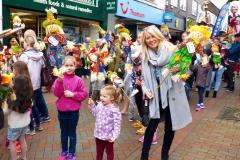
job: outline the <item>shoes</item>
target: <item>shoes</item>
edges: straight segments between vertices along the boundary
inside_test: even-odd
[[[68,160],[76,160],[76,156],[72,153],[69,153],[67,156]]]
[[[9,141],[6,136],[4,143],[6,147],[8,147],[10,142]]]
[[[35,130],[32,130],[28,129],[28,132],[27,130],[26,135],[31,135],[32,136],[36,134]]]
[[[158,143],[157,141],[157,138],[155,134],[152,141],[153,146],[154,145]]]
[[[209,91],[206,91],[205,93],[205,97],[209,97]]]
[[[58,160],[66,160],[68,156],[68,154],[65,150],[63,153],[62,151],[58,158]]]
[[[138,89],[134,89],[131,94],[130,97],[132,97],[136,95],[139,91]]]
[[[139,138],[138,141],[143,143],[144,141],[144,136],[143,136]]]
[[[36,126],[35,129],[35,131],[43,131],[44,129],[40,126]]]
[[[229,88],[229,86],[225,86],[222,88],[227,89]]]
[[[202,102],[200,105],[201,110],[202,109],[206,108],[205,107],[205,106]]]
[[[235,89],[227,88],[226,91],[231,92],[235,91],[233,90]]]
[[[19,141],[17,139],[16,146],[16,152],[19,153],[21,152],[21,146]]]
[[[136,133],[136,134],[140,135],[144,135],[146,129],[147,128],[143,126],[143,127],[137,130]]]
[[[195,109],[197,112],[201,110],[201,108],[200,104],[197,104],[196,109]]]
[[[211,97],[216,98],[217,95],[217,91],[214,91],[213,94],[213,96]]]
[[[139,121],[137,121],[131,125],[135,128],[142,128],[143,126],[141,122]]]
[[[40,120],[40,124],[50,122],[51,120],[52,119],[48,116],[46,117],[42,117]]]
[[[152,142],[153,146],[154,145],[158,143],[157,141],[157,137],[154,135]],[[138,141],[143,143],[144,141],[144,136],[143,136],[139,138]]]

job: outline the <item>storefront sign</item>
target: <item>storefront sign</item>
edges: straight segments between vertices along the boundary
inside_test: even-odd
[[[174,13],[165,13],[164,12],[163,17],[164,22],[172,22],[174,18]]]
[[[180,31],[184,31],[185,29],[185,19],[174,16],[171,22],[165,22],[165,23],[169,28],[174,29]]]
[[[117,6],[117,2],[116,1],[118,0],[106,0],[106,6],[107,4],[106,9],[108,13],[116,13]]]
[[[31,10],[42,11],[43,11],[47,8],[53,7],[56,8],[59,14],[77,17],[80,17],[92,19],[101,20],[105,18],[105,12],[103,12],[103,3],[105,2],[98,0],[10,0],[12,1],[7,0],[3,0],[3,4],[8,6],[27,9]]]
[[[119,16],[137,20],[145,22],[153,23],[154,24],[161,25],[163,21],[163,10],[158,9],[142,3],[132,0],[118,0],[117,9],[117,11],[116,15]]]

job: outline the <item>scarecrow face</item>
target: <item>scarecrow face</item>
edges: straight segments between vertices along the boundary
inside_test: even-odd
[[[233,13],[237,13],[238,11],[238,6],[232,6],[231,9],[232,14]]]

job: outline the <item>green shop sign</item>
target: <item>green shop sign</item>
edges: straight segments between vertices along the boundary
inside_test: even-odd
[[[117,5],[117,0],[106,0],[106,6],[107,4],[106,9],[107,13],[116,13]]]
[[[85,18],[97,20],[104,20],[106,16],[106,12],[104,12],[104,5],[103,3],[107,1],[99,0],[3,0],[3,4],[12,7],[40,11],[45,11],[46,8],[50,8],[51,6],[57,9],[58,13],[59,14]]]

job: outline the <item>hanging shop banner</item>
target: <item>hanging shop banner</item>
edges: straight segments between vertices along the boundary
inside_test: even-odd
[[[223,23],[225,18],[224,17],[228,15],[229,3],[226,4],[224,4],[219,13],[214,26],[211,37],[217,36],[222,29],[223,27],[223,25],[228,25]]]
[[[101,20],[105,18],[105,15],[103,11],[103,4],[104,2],[100,0],[3,0],[3,4],[12,7],[21,8],[26,9],[39,11],[43,11],[47,8],[53,7],[57,9],[58,13],[58,14],[72,16],[76,17],[80,17],[92,19]]]
[[[117,9],[117,11],[116,15],[122,17],[124,17],[132,19],[150,23],[160,25],[163,23],[163,15],[164,11],[148,5],[143,3],[132,0],[118,0]]]
[[[174,18],[174,13],[171,12],[167,12],[163,14],[163,18],[164,22],[172,22]]]
[[[106,0],[106,6],[107,4],[106,9],[107,13],[116,13],[117,7],[117,0]]]

